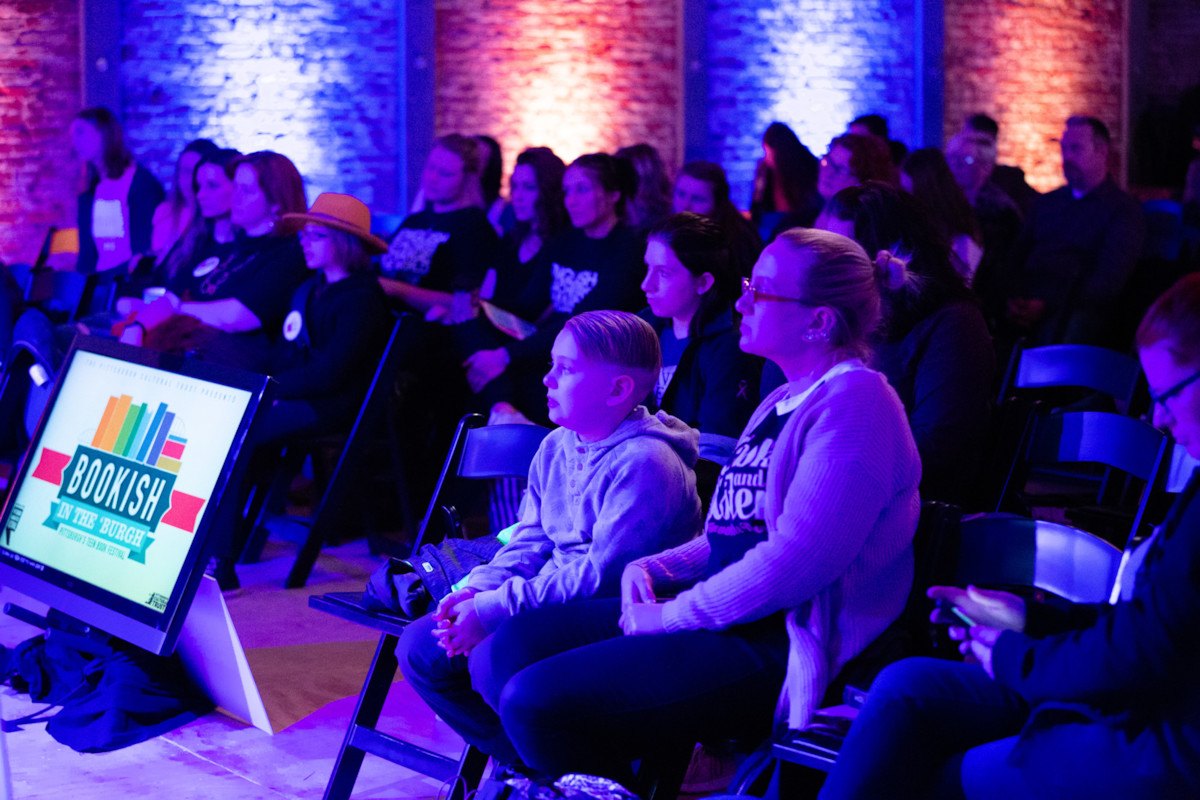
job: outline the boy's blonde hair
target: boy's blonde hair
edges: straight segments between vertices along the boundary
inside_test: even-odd
[[[619,311],[600,310],[586,312],[570,317],[563,328],[571,335],[580,354],[586,358],[615,366],[628,371],[635,384],[634,403],[640,403],[655,387],[661,368],[661,349],[657,334],[648,322],[631,313]]]

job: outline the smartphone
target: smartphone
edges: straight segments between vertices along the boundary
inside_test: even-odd
[[[947,601],[940,601],[938,605],[940,609],[946,611],[952,615],[967,627],[973,627],[978,624],[968,615],[957,606]]]

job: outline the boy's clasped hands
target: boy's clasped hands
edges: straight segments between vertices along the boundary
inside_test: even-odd
[[[474,597],[480,590],[469,588],[462,588],[444,597],[439,603],[433,615],[436,624],[433,633],[439,644],[446,652],[448,656],[467,655],[488,635],[475,608]]]

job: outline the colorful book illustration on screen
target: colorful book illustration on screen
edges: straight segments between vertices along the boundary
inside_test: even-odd
[[[65,536],[119,558],[144,563],[155,532],[161,523],[192,534],[205,500],[173,488],[183,466],[187,445],[181,422],[166,403],[137,403],[131,395],[109,396],[90,441],[76,445],[74,453],[64,453],[43,446],[32,477],[60,487],[44,526]]]

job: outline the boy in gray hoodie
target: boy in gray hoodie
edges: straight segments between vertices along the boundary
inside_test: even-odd
[[[637,403],[653,388],[662,362],[657,335],[645,321],[626,312],[592,311],[570,318],[551,349],[551,367],[544,379],[550,419],[561,426],[546,437],[532,463],[522,514],[510,541],[491,562],[470,572],[465,587],[443,599],[435,612],[408,625],[396,649],[400,667],[408,682],[435,712],[470,743],[504,762],[518,761],[494,711],[472,685],[487,685],[487,676],[475,675],[473,653],[503,621],[526,609],[600,596],[617,596],[622,569],[629,561],[687,541],[699,531],[701,519],[693,469],[698,456],[698,433],[663,411],[654,416]]]

